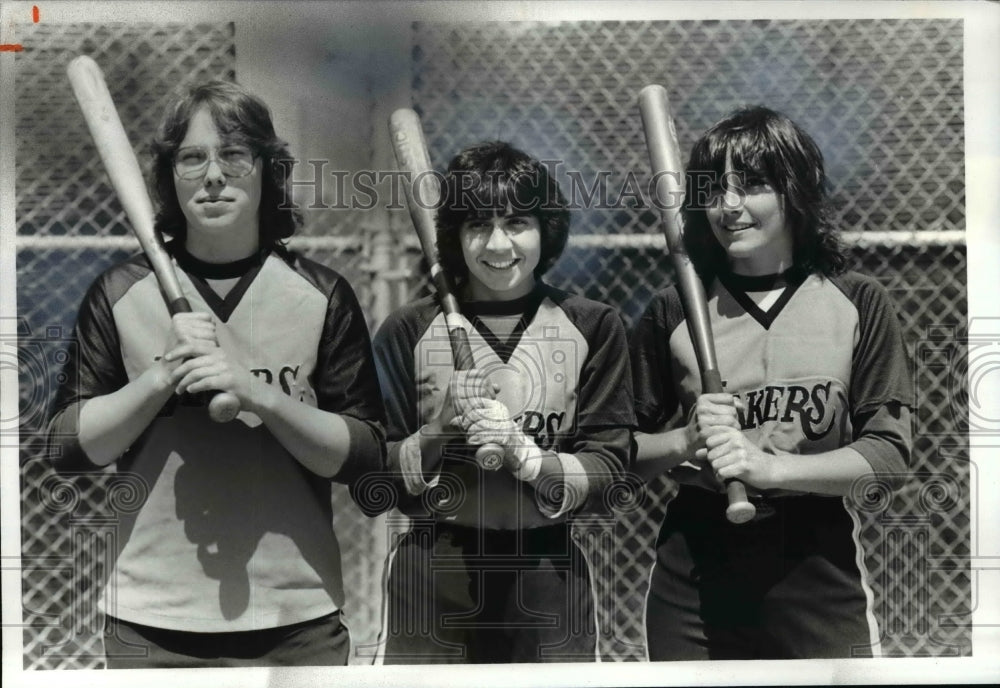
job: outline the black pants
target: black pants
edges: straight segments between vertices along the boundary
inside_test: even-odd
[[[596,630],[593,598],[588,567],[582,553],[571,540],[568,524],[517,531],[487,531],[435,523],[416,526],[403,538],[392,559],[387,585],[387,624],[383,631],[385,664],[555,662],[596,661]]]
[[[652,572],[646,610],[646,626],[650,660],[842,658],[878,654],[878,631],[861,571],[854,522],[841,499],[813,495],[779,498],[770,502],[776,512],[768,518],[740,525],[729,524],[724,518],[725,496],[683,485],[677,498],[669,505],[657,546],[657,560]]]
[[[146,626],[108,617],[105,632],[105,651],[107,667],[111,669],[279,666],[346,666],[350,651],[349,630],[341,623],[340,612],[335,612],[320,618],[291,625],[253,631],[210,633],[180,631]]]

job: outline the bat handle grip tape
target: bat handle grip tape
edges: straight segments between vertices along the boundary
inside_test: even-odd
[[[455,370],[469,370],[473,368],[473,359],[467,333],[463,328],[457,327],[449,330],[449,337],[455,361]],[[492,471],[498,470],[503,466],[505,451],[498,445],[490,443],[478,447],[475,453],[476,463],[485,470]]]
[[[748,500],[745,487],[742,482],[735,480],[730,480],[725,483],[728,500],[728,506],[726,510],[726,516],[728,521],[734,524],[746,523],[754,518],[756,514],[756,507]],[[706,370],[702,373],[702,388],[707,393],[718,393],[724,391],[721,376],[718,370],[713,368]]]
[[[178,298],[170,300],[168,304],[168,310],[171,316],[181,313],[189,313],[193,311],[189,301],[184,297],[178,297]]]
[[[461,371],[470,370],[475,366],[467,333],[462,327],[452,327],[448,333],[454,360],[454,368]]]

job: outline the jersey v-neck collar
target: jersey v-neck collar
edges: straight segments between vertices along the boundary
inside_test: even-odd
[[[263,266],[269,252],[265,250],[241,260],[219,264],[205,262],[193,256],[175,242],[171,242],[168,248],[213,313],[223,322],[227,322]],[[216,279],[231,279],[239,277],[238,281],[223,299],[205,280]]]
[[[749,276],[732,273],[719,273],[718,278],[724,287],[747,313],[766,329],[770,327],[805,280],[805,276],[793,269],[781,273],[757,276]],[[783,291],[774,303],[764,310],[750,297],[748,292],[772,291],[784,287]]]
[[[462,312],[481,336],[502,361],[506,364],[519,344],[527,327],[534,319],[540,306],[546,295],[546,286],[540,282],[532,292],[523,297],[507,301],[476,301],[466,302],[461,305]],[[505,340],[501,340],[486,324],[482,318],[492,316],[514,316],[520,315],[518,322]]]

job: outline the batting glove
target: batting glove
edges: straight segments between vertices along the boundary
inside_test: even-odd
[[[465,430],[468,442],[473,445],[496,444],[504,450],[504,465],[517,479],[530,482],[538,478],[544,453],[531,438],[524,434],[511,417],[509,410],[503,403],[490,399],[480,399],[477,406],[470,409],[459,418],[458,422]]]

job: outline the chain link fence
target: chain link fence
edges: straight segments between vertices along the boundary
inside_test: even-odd
[[[211,78],[235,79],[234,25],[94,24],[63,25],[42,23],[22,28],[21,39],[33,48],[17,54],[15,64],[18,315],[20,390],[20,421],[5,421],[4,429],[20,429],[21,442],[24,662],[26,668],[94,668],[103,666],[103,619],[94,605],[110,570],[116,519],[138,499],[137,487],[113,472],[59,478],[52,472],[41,433],[66,355],[72,355],[68,342],[80,302],[88,286],[104,270],[139,250],[64,76],[67,63],[78,54],[91,55],[101,67],[125,128],[147,174],[150,157],[142,154],[172,92],[183,85]],[[367,519],[354,507],[345,487],[334,485],[334,524],[340,539],[345,566],[344,582],[349,598],[345,615],[356,639],[373,640],[378,630],[383,522]],[[353,212],[307,212],[295,246],[310,258],[339,270],[356,288],[363,307],[370,315],[371,297],[366,222]]]
[[[971,654],[969,569],[929,569],[928,556],[968,556],[970,527],[966,411],[954,385],[963,375],[945,361],[961,354],[966,318],[966,283],[962,55],[962,22],[869,20],[801,21],[733,21],[417,24],[414,28],[413,104],[421,112],[435,166],[441,170],[459,148],[484,139],[505,139],[550,164],[575,210],[570,246],[546,279],[554,285],[619,307],[631,325],[653,295],[673,281],[647,184],[651,175],[637,108],[637,93],[644,84],[660,83],[668,87],[682,151],[702,132],[737,105],[761,103],[788,114],[814,136],[825,155],[836,221],[851,242],[854,267],[879,278],[894,296],[915,368],[919,408],[915,424],[915,475],[895,498],[877,492],[858,499],[865,521],[861,536],[887,656]],[[614,600],[602,613],[602,656],[613,661],[643,659],[643,608],[654,539],[673,486],[666,478],[650,486],[644,501],[619,515],[610,550],[593,549],[601,598]],[[426,282],[415,279],[406,298],[425,292]]]
[[[895,497],[871,492],[858,502],[866,518],[862,536],[886,655],[971,655],[971,578],[967,567],[933,568],[934,557],[968,557],[971,553],[969,494],[976,486],[968,465],[968,396],[965,391],[966,275],[961,21],[865,21],[631,22],[414,24],[411,101],[423,116],[433,160],[439,170],[460,147],[484,139],[503,138],[551,163],[575,207],[572,243],[547,279],[555,285],[618,306],[631,324],[652,296],[673,280],[654,212],[644,191],[649,169],[636,107],[636,93],[645,83],[660,82],[669,88],[682,147],[737,104],[759,102],[786,112],[814,135],[827,157],[837,221],[857,245],[852,252],[856,268],[880,278],[895,298],[913,360],[917,391],[915,475]],[[51,474],[40,434],[78,304],[97,273],[133,252],[125,220],[65,83],[64,66],[75,53],[91,54],[101,64],[133,143],[148,141],[167,95],[183,81],[236,76],[233,25],[42,25],[26,26],[23,40],[36,48],[16,55],[18,290],[20,329],[23,581],[25,668],[85,668],[102,666],[97,590],[110,570],[106,555],[116,512],[135,507],[135,487],[109,473],[58,480]],[[429,289],[404,211],[309,212],[299,249],[348,276],[376,327],[376,293],[396,307]],[[672,486],[662,478],[597,536],[581,527],[599,587],[602,656],[608,661],[644,658],[643,608],[654,537]],[[356,647],[371,647],[378,632],[387,523],[365,519],[338,490],[334,521],[344,551],[347,615]],[[352,662],[368,662],[358,651]]]

